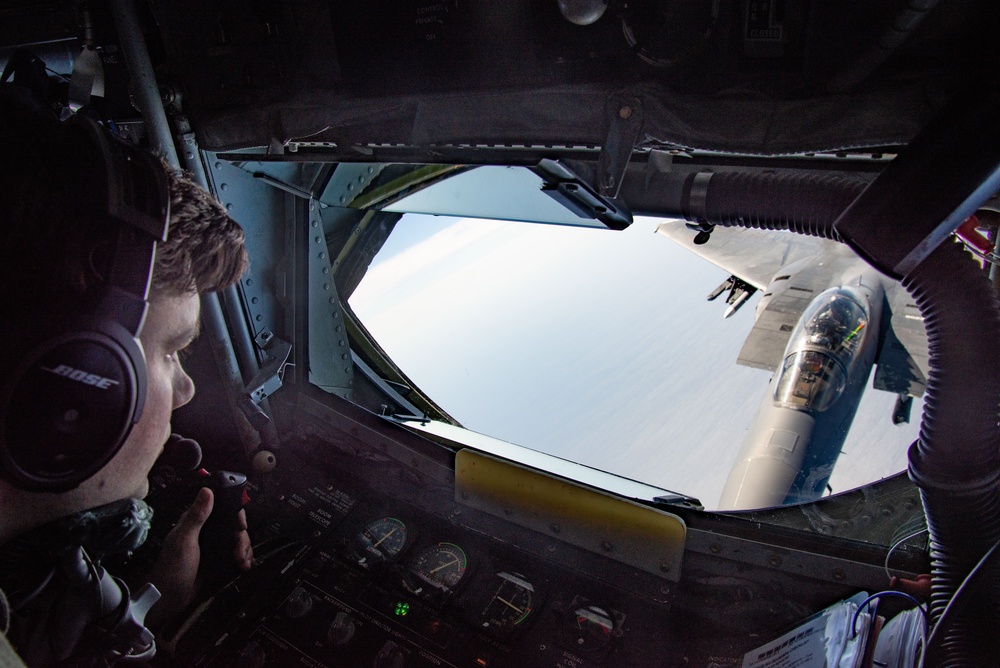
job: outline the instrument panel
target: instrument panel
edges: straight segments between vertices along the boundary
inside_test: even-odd
[[[465,666],[542,666],[582,668],[607,665],[662,666],[671,643],[669,604],[657,587],[657,597],[642,598],[570,566],[584,557],[567,553],[568,547],[518,529],[521,540],[495,538],[476,510],[457,507],[446,488],[423,494],[426,508],[390,494],[395,484],[385,484],[378,490],[355,484],[357,477],[331,467],[325,471],[303,463],[283,475],[251,484],[249,514],[255,539],[258,567],[223,587],[178,629],[168,644],[183,665],[256,667],[297,665],[342,667]]]
[[[636,551],[643,539],[656,551],[675,540],[660,522],[644,528],[641,510],[610,514],[599,498],[580,494],[556,495],[534,478],[500,475],[483,460],[475,460],[476,474],[494,484],[477,486],[459,475],[464,453],[435,447],[419,436],[359,412],[322,420],[299,412],[293,437],[277,452],[274,470],[249,475],[247,515],[255,553],[255,567],[247,573],[232,572],[203,588],[201,600],[157,636],[163,665],[254,668],[292,665],[354,668],[423,666],[549,668],[738,666],[745,652],[782,633],[812,613],[863,588],[876,587],[883,576],[882,552],[861,555],[856,542],[836,542],[843,554],[824,553],[833,542],[751,520],[689,510],[682,513],[688,528],[682,563],[665,561],[655,570]],[[150,503],[158,514],[150,539],[129,565],[135,573],[145,573],[171,522],[191,500],[172,491],[172,481],[151,477]],[[531,489],[556,501],[535,510],[526,501]],[[630,522],[635,532],[631,543],[619,526]],[[491,495],[502,501],[491,510],[482,500]],[[888,487],[885,504],[902,499]]]

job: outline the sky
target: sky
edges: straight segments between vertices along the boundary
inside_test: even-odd
[[[625,231],[406,214],[350,300],[351,307],[400,368],[441,407],[470,430],[700,499],[709,510],[716,506],[726,478],[766,390],[771,373],[736,365],[736,356],[753,323],[757,295],[731,318],[723,320],[724,301],[706,302],[706,295],[729,275],[655,232],[657,219],[639,218]],[[917,436],[921,404],[915,400],[912,423],[897,428],[890,421],[895,395],[868,390],[829,484],[839,492],[905,469],[907,447]]]

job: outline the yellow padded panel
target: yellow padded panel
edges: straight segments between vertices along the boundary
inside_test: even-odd
[[[679,581],[687,526],[678,516],[629,501],[465,448],[456,454],[456,501],[597,553],[605,555],[671,581]]]

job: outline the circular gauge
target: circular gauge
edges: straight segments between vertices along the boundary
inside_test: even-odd
[[[607,646],[613,637],[614,623],[609,613],[602,608],[591,605],[585,605],[576,608],[570,613],[564,630],[567,634],[570,646],[585,651],[592,651],[601,649]]]
[[[500,572],[495,574],[493,582],[493,593],[490,600],[482,611],[481,616],[482,627],[489,631],[503,633],[509,632],[526,621],[532,612],[533,606],[534,587],[520,575],[515,573]]]
[[[435,593],[440,594],[450,593],[463,579],[467,571],[468,562],[466,554],[459,546],[452,543],[442,542],[423,549],[410,563],[409,572],[412,577],[408,578],[407,587],[415,594]]]
[[[282,610],[289,619],[296,619],[304,617],[310,613],[314,606],[314,599],[308,591],[301,587],[296,587],[287,598],[282,606]]]
[[[408,534],[406,526],[401,520],[390,517],[384,517],[370,521],[355,538],[354,549],[360,565],[369,565],[390,561],[398,556],[405,546]]]

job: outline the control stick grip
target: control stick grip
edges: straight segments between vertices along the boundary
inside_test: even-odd
[[[200,531],[199,542],[202,552],[202,572],[207,580],[228,580],[239,573],[233,553],[241,526],[238,521],[238,513],[250,500],[246,490],[247,476],[241,473],[229,471],[218,471],[210,472],[201,468],[197,473],[199,487],[209,487],[215,496],[213,510]]]

